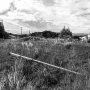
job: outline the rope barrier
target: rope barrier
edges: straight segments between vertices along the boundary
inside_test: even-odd
[[[10,55],[23,58],[25,59],[34,61],[40,63],[53,67],[59,69],[72,73],[79,75],[83,75],[82,74],[77,72],[66,69],[61,67],[57,66],[47,63],[41,61],[31,58],[17,54],[10,52]]]

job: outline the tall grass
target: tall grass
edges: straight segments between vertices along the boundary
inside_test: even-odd
[[[90,47],[78,45],[69,43],[64,43],[66,42],[61,43],[60,40],[48,40],[50,39],[43,41],[26,41],[22,43],[22,41],[18,42],[8,41],[10,42],[3,42],[1,46],[0,44],[0,51],[1,49],[0,56],[1,54],[0,58],[2,59],[2,64],[3,68],[0,72],[0,89],[3,90],[88,90],[87,86],[88,84],[88,80],[90,76],[89,67],[88,69],[89,64],[88,63],[90,59]],[[63,67],[82,73],[82,76],[80,76],[67,72],[61,70],[48,66],[38,63],[32,61],[28,61],[19,57],[20,58],[9,56],[8,53],[10,51],[26,56],[43,61],[47,63],[48,63]],[[9,66],[7,65],[11,66],[8,68],[4,68],[5,66]],[[4,65],[3,61],[6,61],[7,63]],[[12,61],[12,64],[8,64],[11,63]],[[9,60],[11,62],[8,62]]]

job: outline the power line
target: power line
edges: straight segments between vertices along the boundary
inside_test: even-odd
[[[20,25],[12,23],[6,20],[4,20],[1,18],[0,18],[2,23],[5,23],[3,22],[7,23],[11,25],[18,26],[19,27],[21,31],[21,34],[22,36],[23,28],[27,28],[25,29],[29,30],[29,35],[30,33],[30,28]]]
[[[0,18],[2,23],[6,22],[7,23],[20,27],[21,30],[21,27],[24,28],[30,29],[29,28],[24,26],[12,23],[6,20],[4,20],[1,18]]]

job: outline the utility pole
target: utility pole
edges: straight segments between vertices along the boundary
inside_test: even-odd
[[[29,36],[30,34],[30,28],[29,30]]]
[[[21,28],[21,36],[22,34],[22,26]]]

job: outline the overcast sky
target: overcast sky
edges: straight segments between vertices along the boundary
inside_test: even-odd
[[[47,29],[50,30],[58,32],[65,26],[70,28],[72,32],[79,33],[85,33],[90,32],[90,0],[0,0],[0,18],[4,20],[5,29],[8,31],[15,33],[20,33],[20,26],[24,26],[23,30],[23,34],[25,32],[29,32],[29,29],[31,32],[38,31],[42,31]],[[11,23],[14,23],[12,24],[9,24]],[[6,22],[11,22],[9,23]]]

